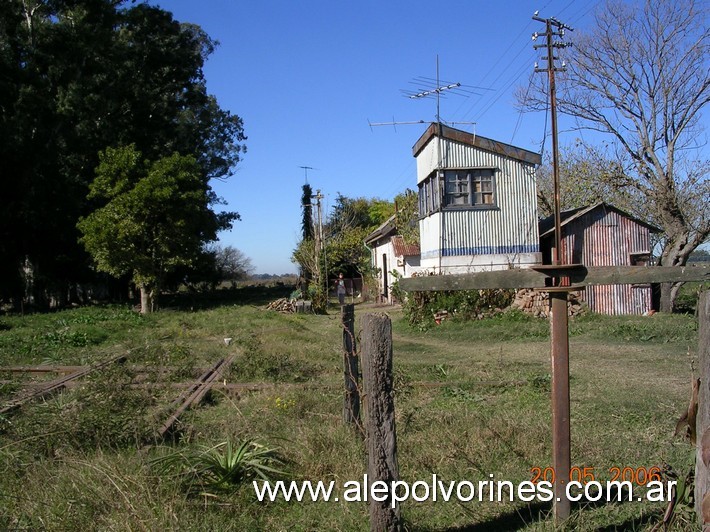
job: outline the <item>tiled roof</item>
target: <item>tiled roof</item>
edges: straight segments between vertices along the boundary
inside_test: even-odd
[[[418,244],[409,244],[405,243],[403,237],[398,235],[392,237],[392,243],[394,250],[396,256],[401,257],[416,256],[420,255],[420,248]]]

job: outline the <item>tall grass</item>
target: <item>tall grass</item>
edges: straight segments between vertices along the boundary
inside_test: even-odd
[[[248,305],[233,299],[204,306],[204,310],[166,310],[153,316],[137,317],[130,310],[110,307],[22,317],[6,316],[0,329],[0,353],[8,364],[39,364],[51,347],[59,363],[74,364],[130,350],[129,361],[56,396],[32,404],[0,421],[0,529],[214,530],[368,530],[367,505],[359,503],[258,503],[236,462],[240,442],[261,442],[267,450],[279,449],[277,459],[288,465],[288,478],[344,482],[362,479],[366,461],[363,442],[341,422],[343,397],[342,334],[337,308],[326,315],[287,315],[263,310],[250,292]],[[533,468],[551,465],[549,329],[547,322],[512,314],[468,323],[446,322],[422,332],[408,326],[400,311],[389,308],[394,324],[396,416],[400,468],[403,480],[430,479],[434,472],[441,480],[486,480],[490,476],[515,482],[530,480]],[[694,317],[657,315],[652,317],[587,317],[571,321],[572,456],[574,466],[593,467],[598,479],[607,480],[611,466],[664,467],[683,473],[692,466],[692,447],[673,433],[675,421],[687,404],[697,339]],[[553,530],[549,506],[514,503],[449,503],[429,502],[403,504],[404,521],[411,530]],[[263,382],[261,390],[232,392],[216,387],[209,402],[181,416],[177,440],[146,447],[157,421],[152,414],[163,409],[179,392],[170,384],[186,381],[234,349],[240,353],[226,379],[230,382]],[[645,530],[660,521],[664,507],[659,503],[575,505],[568,530]],[[95,342],[66,342],[54,348],[44,334],[66,328],[70,335],[96,326]],[[172,456],[175,469],[154,467],[164,456]],[[25,377],[5,373],[0,379],[16,382],[15,391]],[[675,530],[693,530],[695,526],[678,519]],[[281,471],[282,464],[266,461],[265,466]],[[201,471],[186,482],[185,472]],[[355,311],[359,318],[367,309],[359,305]],[[138,379],[152,386],[131,386]],[[27,349],[35,341],[44,347]]]

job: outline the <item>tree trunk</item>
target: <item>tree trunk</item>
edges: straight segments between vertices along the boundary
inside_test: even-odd
[[[679,290],[683,283],[661,283],[661,293],[660,306],[659,310],[662,312],[672,313],[675,307],[675,303]]]
[[[689,242],[689,234],[687,230],[682,229],[678,229],[673,236],[668,235],[668,240],[663,249],[658,265],[665,266],[683,266],[686,264],[689,254],[697,247],[693,242]],[[673,311],[678,293],[682,283],[662,283],[661,288],[660,311],[669,313]]]
[[[153,313],[153,291],[150,287],[145,285],[140,285],[141,308],[140,313],[142,314]]]

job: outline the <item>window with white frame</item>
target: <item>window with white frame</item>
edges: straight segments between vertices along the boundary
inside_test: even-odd
[[[491,168],[467,169],[444,170],[445,191],[444,206],[451,208],[461,207],[492,208],[496,207],[497,201],[495,187],[495,170]]]

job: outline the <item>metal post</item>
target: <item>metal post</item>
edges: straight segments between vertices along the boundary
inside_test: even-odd
[[[555,473],[554,492],[554,515],[557,522],[565,521],[570,516],[570,503],[566,495],[566,486],[569,480],[571,465],[570,412],[569,357],[567,290],[554,291],[549,292],[551,304],[551,354],[552,376],[552,421],[553,469]]]

